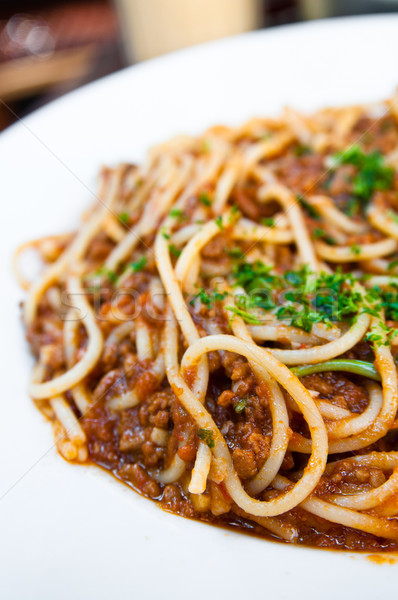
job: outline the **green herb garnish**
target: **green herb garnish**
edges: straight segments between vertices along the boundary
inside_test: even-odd
[[[240,259],[244,257],[243,251],[238,247],[234,247],[232,248],[226,249],[226,252],[230,257]]]
[[[239,414],[243,412],[247,405],[247,399],[245,398],[240,398],[236,404],[234,404],[234,408],[235,412]]]
[[[212,201],[208,194],[206,192],[202,192],[199,196],[199,201],[205,206],[209,207],[212,205]]]
[[[355,197],[351,197],[348,201],[345,208],[344,212],[350,217],[352,217],[356,215],[360,212],[360,207],[361,203],[359,199]]]
[[[256,317],[245,310],[232,305],[228,305],[224,307],[229,311],[236,315],[241,317],[246,323],[254,325],[259,325],[261,324],[261,320]]]
[[[174,208],[170,210],[169,215],[174,218],[179,218],[183,217],[183,211],[180,209],[178,208]]]
[[[327,244],[331,245],[335,245],[337,241],[324,230],[320,228],[315,228],[313,232],[313,234],[316,239],[320,239],[324,240]]]
[[[305,210],[307,212],[308,216],[315,220],[320,220],[321,218],[320,214],[319,213],[316,208],[306,201],[306,199],[301,195],[297,195],[297,199],[300,204]]]
[[[350,250],[354,255],[359,256],[361,253],[361,247],[357,244],[353,244],[350,246]]]
[[[106,273],[106,275],[111,284],[117,283],[116,282],[118,278],[117,274],[113,271],[112,270],[108,270]]]
[[[294,147],[293,152],[295,156],[300,157],[302,156],[311,154],[312,152],[311,148],[308,146],[303,144],[299,144]]]
[[[213,303],[223,300],[226,296],[228,292],[220,292],[216,290],[210,293],[209,293],[202,287],[199,292],[189,301],[190,305],[193,306],[195,302],[199,297],[201,303],[210,308]]]
[[[198,436],[200,440],[205,441],[205,442],[210,449],[214,448],[215,444],[213,431],[209,429],[205,429],[201,428],[198,431]]]
[[[395,269],[398,265],[398,259],[396,259],[392,261],[388,264],[387,270],[390,271]]]
[[[169,244],[169,250],[172,255],[177,258],[181,255],[181,250],[177,248],[174,244]]]
[[[119,220],[123,225],[127,225],[129,221],[130,217],[128,213],[124,212],[123,212],[118,216]]]
[[[130,265],[134,273],[136,273],[143,270],[145,267],[147,263],[147,257],[143,256],[138,259],[138,260],[134,262]]]
[[[279,320],[286,320],[288,324],[302,329],[310,333],[315,323],[323,323],[330,326],[333,322],[346,321],[351,322],[363,306],[362,294],[353,288],[354,278],[351,274],[344,274],[339,270],[332,274],[322,273],[318,274],[312,273],[308,266],[304,266],[297,270],[286,271],[283,275],[274,274],[271,267],[259,261],[251,264],[243,260],[235,264],[231,278],[234,284],[243,288],[248,296],[239,296],[235,301],[236,306],[228,309],[240,316],[247,322],[253,324],[260,324],[260,319],[251,313],[249,309],[258,308],[268,311],[272,311]]]
[[[394,222],[394,223],[398,225],[398,215],[395,211],[391,210],[388,210],[386,214],[387,214],[388,218],[392,219]]]
[[[223,220],[221,215],[217,217],[216,216],[215,221],[216,225],[218,226],[220,230],[224,230]]]
[[[170,235],[167,230],[165,226],[163,227],[162,227],[161,231],[161,235],[167,240],[169,240],[171,236]]]
[[[369,201],[375,190],[385,190],[391,188],[393,183],[394,173],[393,168],[385,165],[383,155],[378,151],[374,151],[370,153],[365,153],[358,145],[354,145],[349,148],[333,155],[332,160],[333,161],[332,168],[336,168],[341,165],[346,164],[350,164],[357,167],[357,173],[353,179],[353,193],[360,199],[365,202]]]

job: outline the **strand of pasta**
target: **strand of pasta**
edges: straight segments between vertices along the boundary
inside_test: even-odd
[[[177,278],[176,272],[173,268],[169,252],[167,241],[162,234],[162,232],[158,232],[155,242],[155,254],[158,271],[170,303],[172,304],[174,312],[188,345],[199,338],[199,334],[185,303],[180,286],[180,282]],[[184,276],[195,256],[195,249],[200,248],[196,241],[198,235],[202,236],[203,232],[202,230],[188,243],[180,257],[176,267]],[[207,359],[204,359],[198,367],[198,371],[196,379],[197,387],[195,390],[197,397],[203,401],[207,387],[209,374]],[[208,224],[217,227],[215,223]],[[201,241],[205,240],[205,237],[201,237]]]
[[[300,257],[302,263],[308,265],[313,272],[317,272],[319,268],[318,262],[303,217],[300,207],[295,197],[288,188],[280,184],[266,185],[260,188],[257,196],[260,202],[268,201],[274,199],[281,203],[284,209],[290,224]]]
[[[398,226],[391,211],[382,210],[373,203],[371,203],[367,211],[367,217],[371,225],[386,235],[390,236],[394,240],[398,240]]]
[[[346,352],[357,344],[363,337],[369,328],[370,322],[370,316],[366,313],[361,313],[348,331],[339,338],[323,345],[300,350],[287,350],[270,348],[269,351],[279,360],[287,365],[312,364],[317,364],[336,357]]]
[[[131,254],[134,249],[141,241],[141,239],[155,230],[159,221],[165,214],[185,182],[190,166],[187,165],[180,171],[173,170],[169,173],[168,188],[167,185],[160,198],[155,195],[148,203],[145,207],[143,215],[139,221],[113,250],[106,259],[105,264],[106,269],[113,271]]]
[[[367,230],[367,225],[361,222],[357,222],[346,215],[335,206],[332,199],[323,195],[310,195],[305,198],[321,215],[327,222],[337,227],[346,233],[351,234],[359,234]]]
[[[314,243],[316,253],[323,259],[330,262],[344,263],[347,262],[354,262],[373,259],[389,255],[395,251],[398,247],[396,239],[386,238],[381,241],[351,246],[332,246],[320,241]]]
[[[109,213],[112,209],[113,204],[117,198],[120,182],[124,169],[119,168],[114,173],[108,186],[106,197],[97,211],[94,211],[91,217],[86,224],[84,224],[71,244],[63,253],[56,262],[47,268],[37,282],[30,287],[24,306],[24,319],[27,325],[31,324],[36,314],[38,305],[43,294],[52,284],[60,278],[65,271],[68,264],[73,263],[77,264],[82,258],[90,242],[100,229],[102,224]],[[99,197],[103,195],[103,190],[107,188],[104,182]]]
[[[342,463],[342,462],[365,467],[372,467],[384,470],[392,470],[398,467],[398,452],[396,451],[385,452],[381,451],[374,451],[367,454],[362,454],[350,456],[336,461],[330,462],[326,465],[325,473],[330,473],[338,465]]]
[[[366,447],[380,439],[386,434],[394,422],[398,407],[398,385],[397,370],[389,347],[383,344],[383,339],[380,345],[375,345],[374,350],[376,358],[375,365],[381,376],[383,393],[383,403],[378,415],[369,428],[362,432],[349,438],[329,441],[329,454],[348,452],[358,450]],[[289,448],[293,451],[308,453],[311,448],[311,441],[306,439],[295,433],[292,437],[289,443]],[[372,323],[377,326],[380,319],[377,317],[372,317]]]
[[[64,324],[64,351],[66,363],[68,369],[72,368],[75,363],[75,360],[77,348],[77,340],[76,342],[77,331],[79,324],[78,316],[73,309],[67,312]],[[77,407],[82,415],[85,414],[90,404],[90,397],[83,380],[82,380],[69,390]]]
[[[293,242],[293,234],[287,229],[268,227],[264,225],[260,225],[245,218],[241,218],[239,222],[234,227],[232,235],[234,239],[243,240],[268,242],[274,244],[289,244]]]
[[[302,508],[311,513],[328,521],[354,528],[378,536],[393,539],[398,539],[398,523],[395,521],[390,521],[382,518],[360,513],[341,506],[337,506],[313,496],[300,504]],[[292,482],[284,477],[278,475],[273,482],[273,486],[279,490],[284,490],[293,484]]]
[[[63,395],[57,395],[50,399],[49,402],[53,414],[49,415],[52,419],[53,431],[55,443],[61,454],[68,460],[78,459],[80,462],[84,462],[87,458],[86,436],[80,424],[70,406]],[[33,370],[31,383],[35,385],[40,385],[45,375],[45,366],[39,361]]]
[[[12,259],[12,265],[13,271],[21,288],[26,291],[30,289],[32,282],[26,279],[21,270],[19,262],[22,254],[29,249],[34,249],[40,252],[45,245],[53,243],[57,240],[61,240],[66,242],[70,240],[71,234],[61,234],[59,235],[49,236],[42,238],[34,239],[20,245],[15,252]]]
[[[280,538],[291,543],[295,543],[297,541],[299,534],[297,528],[290,524],[282,522],[272,517],[259,517],[248,514],[243,511],[236,506],[233,506],[232,510],[237,515],[255,522]]]
[[[278,384],[273,377],[269,375],[263,370],[259,371],[253,362],[252,367],[257,379],[264,380],[270,393],[268,398],[270,407],[273,429],[273,434],[268,458],[266,460],[258,472],[250,481],[246,487],[250,494],[257,495],[269,485],[279,471],[285,456],[289,441],[289,420],[285,401]],[[242,340],[250,343],[254,343],[246,325],[241,317],[234,315],[231,321],[231,326],[234,334]]]
[[[135,387],[118,395],[114,395],[107,403],[108,408],[115,411],[121,411],[138,405],[140,401],[140,398]],[[152,365],[148,370],[155,378],[158,386],[161,383],[165,375],[165,363],[163,349],[160,349],[155,360]],[[144,354],[143,358],[147,358]]]
[[[318,324],[314,324],[310,334],[298,328],[274,322],[268,324],[260,325],[249,325],[248,329],[251,335],[255,340],[262,341],[288,341],[292,344],[309,344],[313,345],[318,343],[323,339],[330,341],[340,338],[341,333],[337,327],[331,327],[330,330],[320,328]]]
[[[211,466],[212,454],[210,449],[206,443],[199,443],[198,449],[194,467],[193,468],[190,483],[188,488],[190,493],[201,494],[206,490],[207,478]]]
[[[93,310],[88,301],[85,295],[78,277],[72,275],[68,280],[68,291],[70,295],[73,306],[81,314],[81,321],[87,330],[88,338],[87,347],[83,358],[67,371],[47,382],[41,383],[31,383],[29,387],[29,393],[33,398],[40,399],[53,397],[73,387],[83,379],[91,370],[98,360],[101,354],[103,345],[103,340],[101,331],[97,324]]]
[[[385,483],[374,489],[363,493],[346,495],[338,494],[330,494],[327,496],[327,500],[332,503],[349,508],[357,510],[369,510],[381,504],[392,495],[397,493],[398,489],[398,468],[395,468],[390,478]]]
[[[223,211],[227,201],[238,179],[241,169],[240,162],[237,157],[233,157],[222,173],[217,182],[214,194],[213,207],[214,214],[221,214]]]
[[[369,428],[375,420],[380,411],[383,404],[383,394],[379,385],[369,382],[367,387],[369,392],[370,401],[366,409],[361,414],[354,416],[352,416],[327,424],[327,428],[329,439],[346,438],[350,436],[355,435]]]
[[[317,408],[308,392],[291,371],[264,350],[254,345],[228,335],[215,335],[202,338],[188,347],[184,355],[181,364],[182,369],[192,366],[198,361],[203,353],[213,350],[228,350],[242,355],[254,363],[259,371],[265,369],[273,374],[277,381],[293,396],[300,407],[307,422],[314,440],[313,452],[304,471],[303,476],[293,489],[283,496],[265,503],[251,498],[244,491],[237,475],[232,465],[232,460],[224,440],[209,413],[199,413],[194,403],[192,394],[186,386],[181,387],[182,379],[175,370],[176,364],[172,365],[169,359],[166,363],[167,374],[174,391],[179,390],[178,397],[193,418],[200,422],[201,428],[209,425],[213,432],[216,427],[214,454],[225,458],[229,467],[225,482],[228,492],[235,502],[245,511],[258,516],[271,516],[285,512],[300,502],[299,498],[304,498],[310,494],[317,484],[325,466],[327,454],[327,436],[325,426]],[[172,337],[169,324],[166,339]]]

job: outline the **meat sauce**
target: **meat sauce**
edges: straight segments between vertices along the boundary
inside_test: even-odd
[[[79,415],[69,392],[66,397],[76,412],[87,438],[89,461],[107,470],[134,490],[156,502],[162,509],[182,516],[277,541],[283,541],[249,518],[237,512],[224,484],[215,477],[209,481],[207,491],[199,496],[188,492],[189,475],[193,467],[199,442],[197,426],[177,400],[166,379],[159,385],[151,370],[151,359],[138,360],[132,336],[116,346],[106,347],[99,362],[86,382],[95,402],[85,415]],[[205,405],[226,440],[236,472],[244,485],[256,474],[269,455],[273,432],[266,386],[257,382],[247,360],[229,352],[208,354],[210,375]],[[298,533],[295,543],[313,547],[377,553],[398,551],[398,543],[327,521],[298,507],[276,518],[279,522],[294,526]],[[321,193],[328,189],[339,208],[344,208],[352,188],[350,165],[345,165],[330,180],[325,172],[323,157],[318,155],[300,156],[290,151],[274,173],[296,194]],[[369,399],[364,380],[359,376],[330,372],[305,376],[301,381],[320,398],[353,413],[362,413],[367,407]],[[65,367],[62,320],[55,317],[45,299],[40,303],[38,316],[26,335],[36,357],[46,347],[46,362],[52,374]],[[349,455],[332,455],[331,460],[339,460],[338,466],[323,475],[315,493],[319,497],[332,493],[347,493],[375,488],[384,483],[386,475],[379,469],[362,467],[354,468],[343,461]],[[138,302],[148,326],[156,328],[164,323],[151,317],[154,312],[145,313],[148,285],[156,270],[150,257],[145,272],[133,273],[125,282],[125,287],[135,291],[137,295],[119,296],[117,308],[127,317],[133,315]],[[352,132],[354,142],[363,131],[369,132],[363,142],[368,150],[389,151],[397,145],[397,127],[386,117],[375,127],[364,118],[359,120]],[[255,182],[249,181],[234,192],[232,199],[244,216],[257,221],[267,217],[275,211],[274,203],[260,204],[255,200]],[[202,251],[202,260],[228,266],[225,248],[229,240],[221,232]],[[92,243],[86,257],[94,269],[101,265],[115,244],[104,234],[100,234]],[[186,473],[175,483],[162,485],[154,475],[168,467],[176,453],[186,464]],[[140,403],[135,407],[116,412],[109,409],[106,402],[114,396],[134,387]],[[229,332],[223,316],[202,306],[203,314],[196,312],[191,315],[200,334],[206,334],[205,321],[210,316],[221,332]],[[279,473],[286,477],[305,468],[308,456],[287,450]],[[112,329],[106,319],[111,309],[112,286],[108,293],[102,289],[97,316],[105,338]],[[274,259],[280,272],[292,268],[294,253],[290,246],[275,247]],[[398,429],[361,452],[398,450]],[[292,432],[309,437],[308,427],[301,414],[288,410]],[[361,342],[345,356],[373,362],[374,357],[368,343]],[[365,243],[380,240],[380,232],[372,231],[367,238],[356,237],[352,242]],[[186,206],[186,219],[198,206],[194,197]],[[313,232],[318,224],[307,213],[306,226]],[[260,501],[270,499],[270,489],[257,496]],[[389,204],[395,207],[397,195],[395,189]],[[85,340],[82,330],[79,350],[83,352]],[[288,408],[291,400],[284,391]],[[137,220],[131,215],[129,224]],[[153,237],[144,241],[152,244]]]
[[[191,419],[177,403],[172,391],[168,388],[148,395],[139,406],[116,413],[110,413],[103,402],[98,403],[80,420],[88,440],[89,455],[92,462],[106,469],[136,491],[153,500],[163,509],[182,516],[241,531],[245,533],[284,542],[256,523],[233,512],[232,503],[224,486],[210,482],[210,486],[216,486],[221,497],[225,502],[225,513],[213,515],[210,503],[199,507],[187,489],[189,479],[188,475],[177,483],[161,485],[150,474],[167,464],[184,433],[185,445],[177,452],[187,463],[187,474],[193,466],[198,442],[197,430]],[[243,481],[250,479],[267,455],[272,435],[272,426],[265,395],[255,381],[247,363],[233,355],[228,355],[224,362],[230,376],[240,377],[241,393],[249,396],[243,417],[233,409],[237,399],[225,390],[226,380],[224,369],[218,369],[212,373],[206,405],[224,435],[232,454],[235,468]],[[299,533],[297,543],[305,546],[366,552],[398,551],[397,543],[340,525],[334,525],[301,509],[297,508],[278,517],[279,521],[294,525]],[[362,412],[368,401],[365,389],[348,378],[336,373],[309,375],[304,380],[305,385],[320,392],[324,398],[333,398],[333,402],[354,412]],[[354,475],[352,466],[344,468],[344,462],[340,462],[336,471],[323,476],[317,488],[317,495],[349,490],[350,484],[380,485],[383,474],[377,469],[359,469]],[[285,475],[304,466],[302,456],[288,451],[280,472]],[[167,447],[156,446],[151,440],[153,430],[157,427],[171,431],[170,441]],[[376,445],[374,449],[392,450],[398,448],[398,434]],[[293,422],[294,429],[306,435],[306,426],[298,416]],[[264,492],[258,498],[265,499],[268,492]],[[345,458],[340,455],[334,458]]]

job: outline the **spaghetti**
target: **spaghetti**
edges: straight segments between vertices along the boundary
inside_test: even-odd
[[[379,106],[326,109],[308,117],[287,109],[279,119],[254,119],[240,128],[214,127],[198,138],[180,137],[151,150],[143,167],[125,164],[101,172],[98,199],[76,233],[26,243],[16,252],[15,267],[22,286],[28,292],[23,312],[27,336],[37,360],[28,393],[53,424],[56,447],[67,460],[98,463],[166,509],[184,516],[235,527],[284,542],[353,550],[396,550],[398,546],[398,385],[396,361],[398,350],[398,178],[392,165],[398,148],[398,121],[393,99]],[[30,249],[39,252],[46,266],[40,278],[31,284],[19,265],[21,255]]]

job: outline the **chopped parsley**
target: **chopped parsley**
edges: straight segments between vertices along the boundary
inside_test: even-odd
[[[300,157],[302,156],[311,154],[312,152],[311,148],[308,146],[303,144],[299,144],[294,147],[293,152],[295,156]]]
[[[355,197],[351,197],[347,202],[344,211],[347,215],[347,216],[352,217],[357,216],[360,211],[361,203],[359,199]]]
[[[378,288],[374,288],[374,293],[380,304],[380,309],[384,309],[385,313],[386,319],[398,322],[398,291],[382,290]]]
[[[372,326],[370,331],[366,334],[364,340],[373,343],[376,347],[384,346],[388,346],[390,343],[390,334],[393,334],[393,338],[395,334],[393,329],[392,331],[384,322],[380,321],[378,323]],[[398,334],[398,330],[395,330],[396,331]]]
[[[205,442],[210,449],[214,448],[215,444],[213,430],[209,429],[200,428],[198,431],[198,435],[199,439]]]
[[[275,219],[272,217],[261,218],[261,223],[266,226],[271,228],[275,226]]]
[[[279,276],[272,273],[272,266],[265,264],[258,260],[253,263],[249,263],[243,260],[234,265],[232,276],[235,284],[244,288],[246,292],[251,292],[259,289],[263,290],[264,289],[272,290],[278,285],[281,280]]]
[[[170,210],[169,215],[174,218],[182,218],[184,215],[182,210],[178,208],[174,208]]]
[[[108,270],[107,272],[106,270],[106,275],[108,279],[112,284],[116,283],[116,282],[118,278],[117,274],[113,271],[112,270]]]
[[[244,257],[244,254],[240,247],[233,247],[228,249],[226,249],[226,253],[232,258],[235,258],[240,259]]]
[[[172,255],[177,258],[180,256],[181,252],[181,250],[177,248],[174,244],[169,244],[169,250]]]
[[[118,276],[114,271],[106,269],[105,267],[100,267],[95,271],[86,275],[85,278],[86,281],[94,281],[96,282],[90,289],[97,292],[100,288],[100,282],[102,278],[107,278],[110,283],[113,284],[117,282]]]
[[[129,221],[130,217],[128,213],[124,212],[123,212],[118,216],[119,220],[123,225],[127,225]]]
[[[202,192],[199,196],[199,201],[205,206],[210,207],[212,204],[212,200],[206,192]]]
[[[223,220],[221,215],[217,217],[216,216],[215,221],[216,225],[218,226],[221,231],[224,230]]]
[[[391,210],[388,210],[386,214],[387,214],[388,218],[389,218],[394,221],[395,224],[398,224],[398,215],[395,211]]]
[[[235,412],[239,414],[243,412],[245,409],[247,405],[247,399],[245,398],[240,398],[236,404],[234,404],[234,408]]]
[[[171,236],[170,235],[167,230],[165,226],[163,227],[162,227],[161,231],[161,235],[167,240],[169,240]]]
[[[392,261],[388,264],[388,268],[387,266],[388,271],[394,270],[398,265],[398,259],[396,259]]]
[[[398,323],[398,283],[391,283],[387,290],[376,286],[363,292],[355,284],[366,279],[366,274],[359,278],[350,273],[345,273],[339,268],[331,274],[325,272],[313,273],[307,265],[295,270],[289,270],[282,274],[275,273],[272,266],[266,265],[260,261],[249,263],[243,258],[237,258],[229,281],[233,286],[243,288],[246,294],[235,295],[235,304],[226,306],[227,310],[240,317],[249,325],[258,325],[264,322],[261,313],[252,311],[261,309],[269,312],[280,321],[285,321],[287,325],[297,327],[308,333],[312,332],[313,324],[320,323],[330,326],[337,322],[345,322],[352,326],[358,314],[366,313],[379,318],[384,311],[386,320]],[[374,326],[364,339],[377,345],[388,345],[394,337],[398,335],[398,328],[386,326],[381,320],[378,326]],[[358,252],[355,246],[350,248],[354,253]],[[393,266],[398,265],[398,260],[392,262]],[[208,303],[205,296],[204,302]]]
[[[350,246],[350,250],[354,255],[359,256],[361,253],[361,248],[358,244],[354,244]]]
[[[136,273],[143,270],[145,267],[147,263],[147,257],[143,256],[134,262],[130,265],[134,273]]]
[[[349,164],[357,167],[357,172],[352,181],[354,195],[366,204],[376,190],[385,190],[392,187],[394,176],[394,172],[393,168],[385,165],[383,157],[379,151],[375,151],[368,153],[363,152],[359,145],[354,145],[349,148],[333,155],[332,160],[332,168],[334,169],[344,164]]]
[[[306,200],[302,195],[298,195],[296,198],[300,204],[304,209],[308,215],[310,217],[315,220],[320,220],[321,217],[317,209],[314,207],[308,202]]]
[[[325,241],[326,243],[330,245],[335,245],[337,241],[324,230],[320,228],[315,228],[313,232],[313,236],[317,239],[321,239]]]
[[[216,290],[213,292],[209,293],[202,287],[199,292],[190,300],[190,305],[193,306],[195,302],[199,297],[201,303],[210,308],[213,303],[223,300],[226,296],[228,292],[220,292]]]
[[[252,314],[247,311],[236,306],[231,305],[227,305],[225,308],[229,311],[236,315],[241,317],[246,323],[254,325],[259,325],[262,323],[261,320],[256,317]]]
[[[233,284],[244,288],[247,295],[235,297],[235,306],[227,306],[228,310],[242,317],[248,324],[257,324],[261,323],[259,316],[251,313],[250,309],[254,308],[272,312],[279,320],[287,321],[288,325],[300,328],[309,333],[314,323],[323,323],[330,326],[333,322],[347,321],[351,323],[363,305],[363,299],[361,293],[353,288],[354,277],[339,270],[332,274],[323,273],[317,274],[311,272],[308,266],[304,266],[297,270],[286,271],[283,275],[273,273],[271,267],[258,261],[252,264],[242,261],[234,267],[232,275]]]

